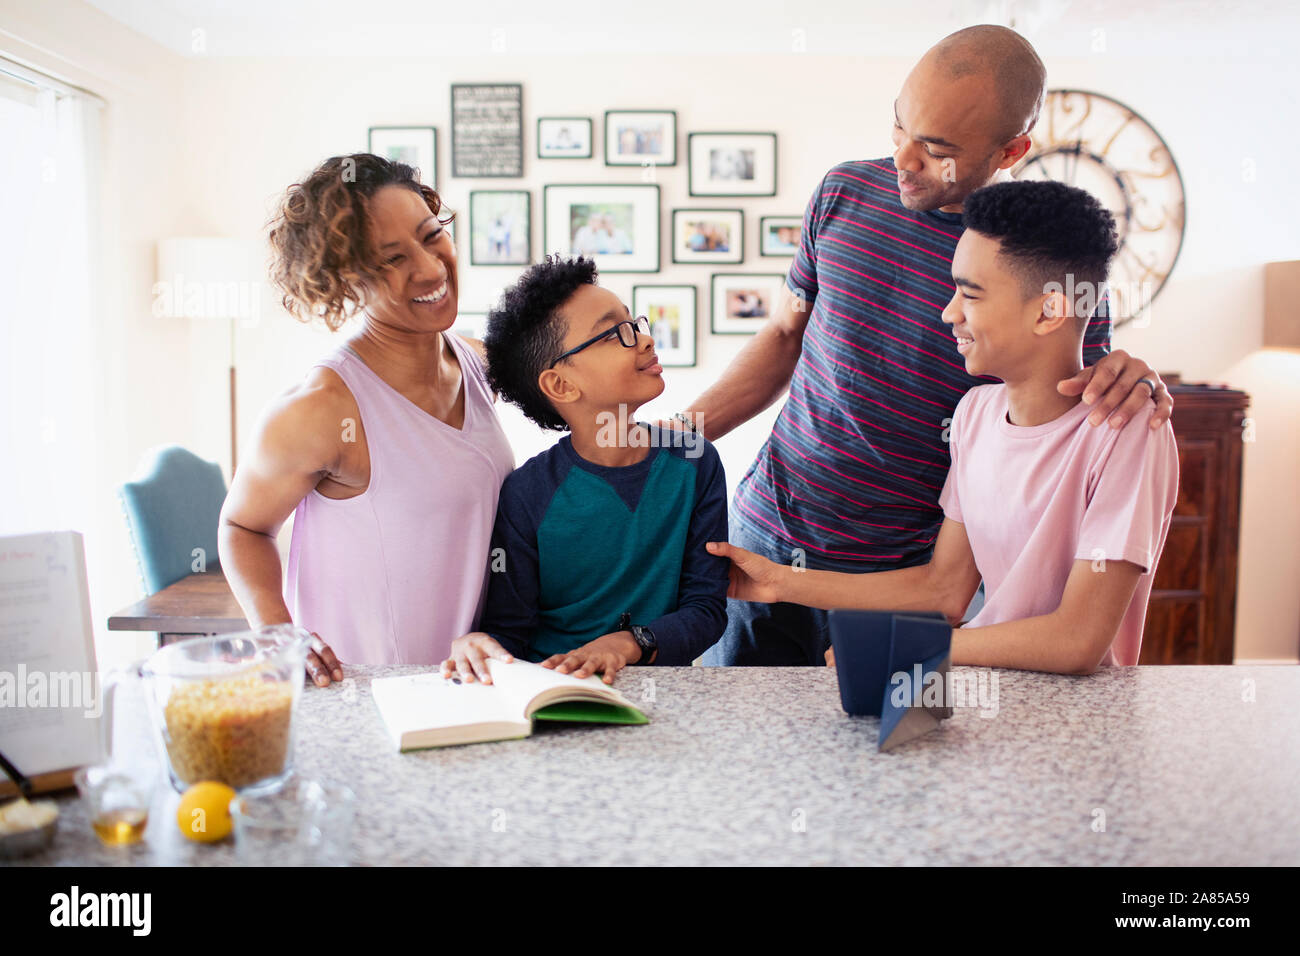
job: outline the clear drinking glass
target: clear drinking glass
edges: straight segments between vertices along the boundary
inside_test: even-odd
[[[156,776],[150,769],[122,764],[85,767],[76,772],[74,779],[95,832],[105,845],[126,845],[139,842],[143,837],[147,822]]]
[[[351,838],[356,800],[354,792],[345,785],[313,780],[292,781],[276,792],[257,794],[241,793],[231,804],[237,864],[249,866],[345,866],[351,862]]]

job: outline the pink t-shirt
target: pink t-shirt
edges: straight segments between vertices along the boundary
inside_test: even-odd
[[[954,413],[950,434],[951,465],[939,502],[947,517],[964,525],[977,567],[985,582],[986,604],[968,626],[976,627],[1048,614],[1058,608],[1075,559],[1090,560],[1100,572],[1104,561],[1128,561],[1143,568],[1130,604],[1102,664],[1134,665],[1138,662],[1145,616],[1155,568],[1165,541],[1177,495],[1179,470],[1175,440],[1170,423],[1153,432],[1148,427],[1154,404],[1145,407],[1120,429],[1087,424],[1092,407],[1082,402],[1053,421],[1036,426],[1020,427],[1009,423],[1006,385],[975,386],[962,398]]]

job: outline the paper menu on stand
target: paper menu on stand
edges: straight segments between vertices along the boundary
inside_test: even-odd
[[[0,751],[42,790],[68,786],[73,769],[102,759],[100,682],[97,673],[82,535],[76,532],[66,531],[0,537]],[[18,792],[8,779],[0,781],[0,797]]]

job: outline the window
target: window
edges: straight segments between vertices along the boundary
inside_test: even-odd
[[[96,235],[96,192],[100,113],[98,100],[0,59],[0,240],[0,494],[0,534],[65,529],[87,532],[93,525],[100,487],[96,434],[98,380],[103,373],[96,347],[96,298],[105,296],[95,279],[92,244]]]

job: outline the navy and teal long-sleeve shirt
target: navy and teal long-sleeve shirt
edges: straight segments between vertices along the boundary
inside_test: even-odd
[[[600,466],[578,456],[568,435],[509,474],[501,489],[492,542],[488,591],[479,627],[517,657],[535,661],[572,650],[617,629],[621,614],[630,613],[630,623],[651,628],[659,645],[655,665],[687,665],[718,640],[725,628],[729,561],[706,552],[705,542],[728,540],[725,473],[715,448],[699,435],[684,446],[682,436],[649,425],[652,444],[644,461],[625,467]]]

